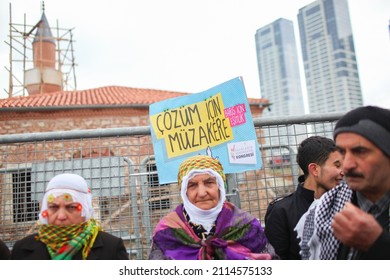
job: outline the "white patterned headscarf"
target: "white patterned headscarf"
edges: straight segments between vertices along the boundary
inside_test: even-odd
[[[86,221],[93,217],[92,196],[89,188],[87,183],[84,178],[76,174],[65,173],[56,176],[51,179],[48,184],[42,201],[42,205],[39,217],[41,224],[48,224],[47,217],[43,214],[48,208],[48,201],[56,197],[60,196],[67,195],[71,196],[72,201],[80,203],[82,207],[81,216],[85,218]]]

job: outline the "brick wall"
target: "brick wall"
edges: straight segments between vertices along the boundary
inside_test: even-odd
[[[0,134],[13,134],[39,132],[62,131],[66,130],[103,128],[122,127],[145,126],[149,124],[148,108],[142,109],[92,109],[52,111],[26,112],[17,111],[0,113]]]

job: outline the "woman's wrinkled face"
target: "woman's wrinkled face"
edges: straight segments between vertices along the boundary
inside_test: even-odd
[[[188,181],[187,190],[187,196],[190,202],[194,205],[203,210],[208,210],[213,208],[217,206],[219,201],[220,195],[216,177],[206,173],[204,174],[200,174],[193,177]]]
[[[82,206],[79,202],[74,202],[70,194],[64,194],[55,198],[54,196],[49,197],[48,202],[47,214],[48,224],[56,225],[61,226],[67,226],[71,225],[78,224],[85,222],[85,217],[81,217],[82,211]]]

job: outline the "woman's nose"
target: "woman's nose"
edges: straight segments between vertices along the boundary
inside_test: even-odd
[[[65,220],[67,218],[67,214],[65,209],[61,208],[58,210],[57,217],[57,219],[61,220]]]
[[[207,190],[204,184],[199,184],[198,189],[198,196],[201,196],[202,197],[207,195]]]

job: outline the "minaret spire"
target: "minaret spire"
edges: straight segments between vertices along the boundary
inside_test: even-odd
[[[45,9],[44,3],[42,0],[42,15],[41,19],[37,25],[36,33],[32,42],[33,56],[33,68],[25,71],[25,76],[24,83],[29,95],[58,91],[62,90],[62,73],[56,69],[56,43],[52,33],[44,11]]]

